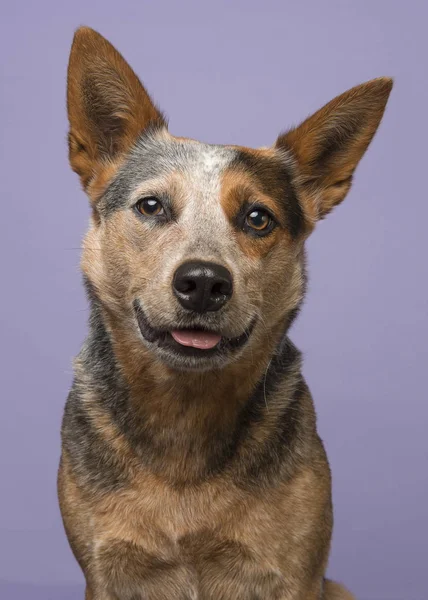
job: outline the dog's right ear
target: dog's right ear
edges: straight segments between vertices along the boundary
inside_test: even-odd
[[[108,179],[108,174],[121,156],[129,150],[143,131],[151,124],[166,125],[164,118],[154,104],[138,78],[128,64],[115,48],[97,32],[87,27],[81,27],[75,33],[71,51],[68,69],[67,107],[70,127],[69,134],[69,157],[72,168],[79,175],[85,190],[93,197],[102,184],[101,180]]]
[[[276,146],[291,152],[297,163],[302,194],[302,200],[306,207],[307,214],[313,223],[317,220],[323,218],[337,205],[343,200],[350,189],[354,172],[377,130],[383,115],[393,83],[392,78],[381,77],[359,85],[336,97],[297,127],[281,135],[276,142]]]

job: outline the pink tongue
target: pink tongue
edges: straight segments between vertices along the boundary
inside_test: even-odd
[[[214,348],[221,340],[221,335],[210,332],[194,330],[175,330],[171,332],[171,334],[175,341],[184,346],[188,346],[205,350]]]

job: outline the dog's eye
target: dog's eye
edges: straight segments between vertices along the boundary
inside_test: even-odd
[[[157,198],[153,197],[147,197],[138,201],[136,205],[138,212],[145,216],[159,216],[164,214],[164,209],[161,203]]]
[[[265,210],[257,209],[250,212],[247,216],[245,221],[247,226],[254,230],[261,232],[268,229],[272,223],[272,219],[269,214]]]

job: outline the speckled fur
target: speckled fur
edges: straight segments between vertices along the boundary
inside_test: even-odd
[[[301,372],[301,356],[288,337],[288,330],[298,312],[305,292],[305,241],[317,222],[346,196],[354,170],[378,127],[392,83],[388,78],[374,80],[343,94],[295,129],[279,137],[274,147],[257,149],[204,144],[170,135],[164,118],[124,59],[103,37],[88,28],[80,28],[75,35],[68,72],[69,159],[89,196],[92,208],[91,225],[84,242],[82,268],[91,309],[88,336],[74,364],[75,378],[65,408],[62,430],[62,453],[58,481],[60,506],[69,543],[87,581],[86,600],[353,600],[341,585],[325,580],[332,526],[331,483],[328,462],[317,431],[313,401]],[[190,316],[176,300],[170,283],[177,268],[186,260],[212,261],[229,268],[233,281],[233,297],[219,312]],[[180,358],[144,336],[138,322],[138,309],[155,329],[168,331],[189,326],[215,329],[227,340],[249,333],[244,346],[209,358]],[[252,235],[242,227],[242,216],[257,202],[275,215],[277,225],[264,237]],[[164,223],[138,217],[134,205],[142,196],[158,196],[170,214]]]

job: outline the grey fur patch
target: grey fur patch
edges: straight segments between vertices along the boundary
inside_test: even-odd
[[[121,167],[116,177],[105,193],[99,207],[101,214],[107,216],[113,212],[129,206],[130,198],[138,186],[147,181],[160,179],[174,173],[179,173],[189,179],[193,187],[199,192],[203,191],[203,195],[205,199],[211,198],[219,186],[220,174],[236,157],[236,151],[232,148],[216,145],[211,145],[189,140],[182,140],[174,138],[164,129],[146,131],[138,140],[125,163]]]

